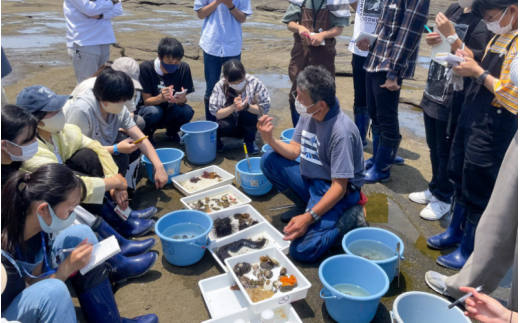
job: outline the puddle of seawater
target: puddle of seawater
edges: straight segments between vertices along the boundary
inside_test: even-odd
[[[425,137],[424,119],[423,118],[422,110],[417,111],[413,110],[408,111],[404,111],[400,110],[398,114],[399,121],[399,125],[407,128],[411,130],[416,135],[421,137]]]
[[[193,17],[193,15],[183,11],[171,10],[153,10],[154,12],[161,13],[165,13],[175,17]]]
[[[270,90],[279,89],[290,89],[292,84],[291,83],[288,75],[282,74],[255,74],[251,74],[255,76]]]
[[[430,64],[431,60],[430,57],[423,56],[419,56],[417,61],[418,65],[419,65],[424,68],[429,69]]]
[[[61,43],[65,44],[66,40],[64,35],[42,35],[28,35],[6,36],[2,37],[2,47],[10,49],[25,49],[38,50],[38,48],[45,48],[57,43]]]

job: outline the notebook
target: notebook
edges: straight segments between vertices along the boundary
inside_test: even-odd
[[[372,34],[364,32],[361,32],[355,41],[356,43],[363,39],[368,39],[369,41],[369,45],[372,46],[376,40],[377,40],[378,36],[377,34]]]
[[[434,60],[438,63],[442,65],[447,66],[447,62],[437,59],[436,60],[436,55],[440,53],[447,53],[451,52],[451,45],[446,42],[446,37],[441,33],[439,31],[435,25],[434,28],[434,32],[440,33],[439,34],[441,38],[441,42],[432,46],[431,55],[430,54],[430,59]]]
[[[89,264],[79,271],[83,275],[84,275],[94,268],[103,263],[108,259],[115,255],[121,251],[118,242],[115,237],[116,236],[112,236],[93,246],[92,256]]]
[[[438,53],[437,55],[436,53],[435,59],[443,62],[447,62],[450,65],[454,66],[458,66],[460,63],[465,61],[463,57],[461,57],[454,55],[450,53]]]

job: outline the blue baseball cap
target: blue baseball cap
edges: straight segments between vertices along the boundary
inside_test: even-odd
[[[51,112],[58,111],[62,109],[70,96],[68,95],[57,95],[51,90],[44,86],[40,85],[33,86],[27,87],[21,91],[18,95],[16,99],[16,104],[31,113],[38,112],[38,111]]]

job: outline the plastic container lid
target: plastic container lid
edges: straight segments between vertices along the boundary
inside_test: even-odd
[[[275,319],[274,312],[271,310],[263,310],[261,314],[261,322],[264,323],[275,323]]]

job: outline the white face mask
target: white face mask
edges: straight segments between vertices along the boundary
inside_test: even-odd
[[[38,128],[48,132],[51,133],[57,133],[63,130],[65,123],[65,116],[63,111],[62,109],[59,113],[54,116],[50,118],[41,120],[45,125],[43,126],[39,126]]]
[[[35,140],[33,143],[23,146],[18,145],[12,142],[8,141],[8,143],[14,146],[18,147],[22,149],[22,155],[20,156],[13,155],[13,154],[7,151],[8,155],[9,154],[12,161],[26,161],[30,159],[37,153],[38,149],[38,141]]]
[[[57,233],[71,226],[76,218],[76,212],[72,212],[67,219],[63,220],[58,217],[50,206],[49,204],[48,207],[51,217],[51,224],[47,225],[43,219],[40,214],[37,214],[40,225],[43,231],[47,233]]]
[[[125,102],[117,103],[113,103],[109,102],[108,101],[107,106],[103,106],[104,110],[109,113],[114,114],[118,114],[123,110],[125,106]]]
[[[238,84],[229,84],[230,88],[231,88],[237,92],[242,92],[244,90],[246,83],[246,79]]]
[[[316,111],[312,113],[308,113],[307,110],[316,104],[313,104],[307,107],[305,106],[297,100],[295,102],[295,106],[296,110],[300,115],[305,117],[309,117],[313,115],[319,111],[319,110]]]
[[[459,6],[463,8],[467,8],[471,7],[474,0],[458,0]]]
[[[504,17],[506,13],[509,8],[504,11],[504,12],[501,17],[498,21],[488,22],[486,22],[486,25],[489,31],[493,32],[493,33],[498,35],[502,35],[511,31],[512,29],[512,22],[514,18],[514,14],[512,17],[510,22],[507,26],[503,27],[500,26],[500,22]]]

